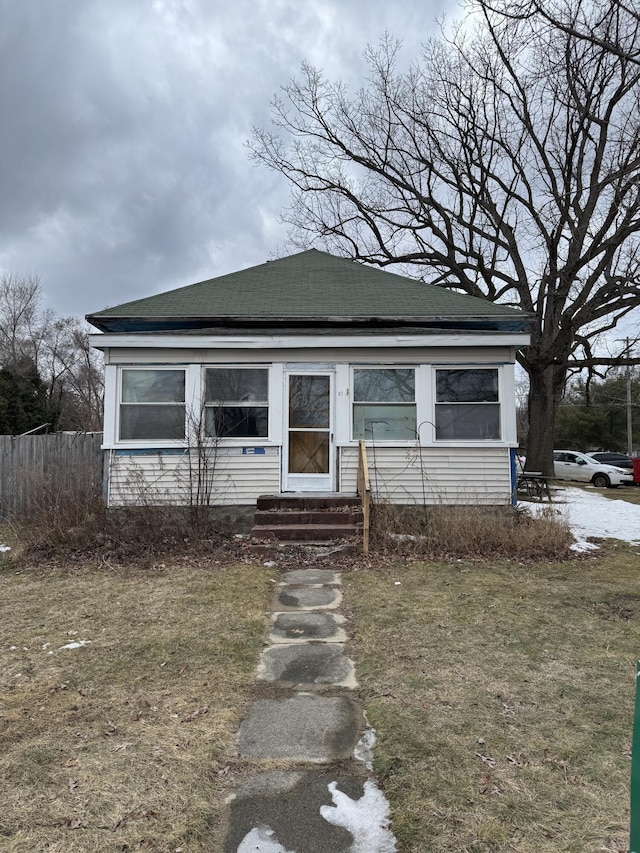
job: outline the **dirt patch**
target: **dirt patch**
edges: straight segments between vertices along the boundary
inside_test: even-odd
[[[620,595],[599,604],[596,609],[604,618],[617,620],[630,621],[635,621],[640,620],[640,595],[626,594],[628,595]]]

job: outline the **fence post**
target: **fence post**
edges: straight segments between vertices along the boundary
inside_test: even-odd
[[[630,797],[630,853],[640,853],[640,661],[637,662],[636,679],[635,710],[632,743]]]

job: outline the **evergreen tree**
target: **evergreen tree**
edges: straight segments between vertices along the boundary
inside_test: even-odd
[[[598,450],[627,452],[627,381],[625,375],[617,375],[599,382],[588,383],[581,379],[572,384],[559,408],[555,434],[555,447],[566,448],[589,451]],[[632,405],[632,430],[636,448],[640,443],[640,376],[631,377]]]
[[[58,416],[56,409],[49,401],[46,385],[42,380],[34,363],[26,358],[9,368],[0,368],[0,434],[18,435],[47,424],[50,431],[55,429]]]

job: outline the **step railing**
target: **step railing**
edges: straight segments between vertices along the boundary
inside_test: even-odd
[[[360,440],[358,454],[357,492],[362,502],[363,528],[362,550],[364,554],[368,554],[369,548],[370,506],[370,497],[371,489],[369,476],[367,455],[365,442]]]

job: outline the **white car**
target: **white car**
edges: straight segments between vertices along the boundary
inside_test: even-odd
[[[590,482],[597,487],[617,487],[621,485],[633,485],[633,472],[605,463],[599,462],[588,455],[577,451],[554,450],[553,454],[554,462],[554,473],[556,478],[575,481]]]

